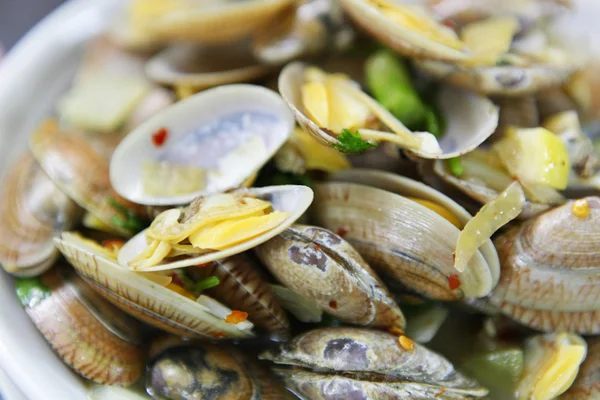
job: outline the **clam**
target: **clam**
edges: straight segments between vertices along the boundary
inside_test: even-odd
[[[252,362],[232,348],[218,348],[197,343],[184,343],[177,345],[172,345],[156,355],[149,363],[146,383],[147,391],[156,400],[170,399],[174,400],[201,399],[208,398],[216,400],[236,399],[243,400],[275,400],[291,398],[290,394],[264,370],[254,362]]]
[[[494,135],[492,138],[501,137],[504,135],[506,128],[511,126],[524,127],[536,127],[540,125],[537,103],[535,97],[531,96],[522,96],[515,98],[504,98],[502,97],[495,99],[496,104],[500,107],[498,126]]]
[[[289,136],[293,128],[293,117],[286,105],[277,94],[267,89],[251,85],[226,85],[197,94],[161,111],[134,130],[119,144],[111,160],[110,169],[110,181],[118,193],[132,202],[148,205],[179,205],[188,203],[198,196],[225,191],[239,186],[268,161]]]
[[[30,148],[37,161],[59,189],[105,224],[111,227],[124,236],[129,236],[142,228],[142,209],[122,198],[113,190],[109,178],[109,165],[108,158],[113,147],[93,146],[105,137],[95,142],[77,131],[61,131],[56,121],[48,120],[30,137]],[[113,138],[105,138],[109,140],[116,140]]]
[[[175,209],[167,210],[156,218],[151,226],[128,241],[119,252],[118,259],[122,266],[143,271],[156,271],[174,269],[203,264],[228,257],[250,249],[265,242],[283,231],[301,217],[312,202],[313,192],[309,187],[297,185],[286,185],[244,189],[229,194],[200,197],[185,209]],[[266,218],[249,225],[241,227],[239,233],[234,226],[213,236],[210,230],[216,226],[208,225],[201,235],[201,242],[209,242],[208,248],[195,245],[192,236],[198,233],[198,229],[205,219],[231,217],[231,221],[236,222],[235,215],[255,210],[260,211],[265,207],[271,208],[272,213],[253,218]],[[175,251],[187,238],[193,246],[184,243],[182,249],[190,250],[168,258],[169,251],[165,252],[162,259],[151,263],[144,262],[154,258],[160,249],[151,251],[147,256],[149,238],[156,242],[166,243]]]
[[[454,253],[460,230],[471,218],[463,208],[439,192],[418,182],[392,174],[378,171],[353,169],[333,175],[328,182],[315,185],[315,200],[310,214],[316,224],[336,232],[350,242],[373,268],[384,276],[387,282],[398,284],[429,298],[444,300],[456,300],[462,298],[474,298],[486,296],[498,282],[499,274],[498,257],[490,241],[483,244],[462,273],[453,268]]]
[[[329,51],[343,50],[350,45],[354,36],[353,30],[349,27],[344,18],[339,3],[332,0],[305,0],[289,7],[280,14],[277,19],[261,28],[252,36],[252,50],[256,57],[265,63],[279,65],[304,56],[310,56]]]
[[[71,368],[84,377],[98,383],[125,386],[135,383],[142,375],[144,356],[140,346],[140,328],[137,322],[113,307],[101,297],[67,266],[60,265],[37,278],[24,278],[16,282],[17,294],[27,313],[54,350]]]
[[[469,55],[468,50],[451,29],[443,25],[429,9],[419,4],[403,4],[399,1],[379,0],[342,0],[341,5],[353,21],[372,36],[397,52],[409,56],[432,59],[447,60],[462,60],[467,59]]]
[[[337,398],[342,399],[403,399],[407,398],[430,399],[440,398],[451,399],[464,399],[484,397],[488,391],[454,369],[451,363],[441,356],[412,341],[405,336],[398,337],[385,332],[356,328],[341,327],[316,329],[299,335],[290,342],[283,344],[272,350],[262,353],[260,357],[281,365],[274,368],[277,374],[282,376],[287,387],[301,398],[320,400]]]
[[[599,383],[600,379],[599,370],[598,366],[600,361],[600,340],[597,338],[589,338],[587,341],[588,346],[587,355],[580,367],[579,372],[575,380],[568,390],[559,398],[562,400],[592,400],[598,398],[600,395],[600,387]]]
[[[50,268],[58,255],[53,243],[53,237],[64,229],[68,229],[80,218],[80,209],[76,204],[61,192],[57,188],[43,171],[30,154],[26,153],[21,156],[11,168],[8,174],[4,177],[2,191],[0,195],[0,211],[2,223],[0,229],[0,262],[6,271],[16,276],[30,276],[39,274]]]
[[[185,97],[186,91],[192,94],[204,89],[227,84],[249,82],[267,74],[270,70],[258,62],[251,53],[247,42],[240,42],[217,46],[209,46],[199,47],[191,45],[174,45],[164,50],[149,60],[146,66],[146,73],[149,78],[158,83],[174,87],[181,97]]]
[[[338,235],[325,229],[313,226],[294,225],[265,243],[255,248],[255,252],[275,277],[289,289],[315,301],[319,307],[339,320],[356,325],[396,328],[403,331],[405,327],[405,319],[386,287],[352,246]]]
[[[247,37],[261,27],[269,23],[282,10],[291,4],[291,0],[258,0],[225,2],[217,0],[212,0],[200,2],[194,1],[158,0],[135,0],[129,8],[131,29],[135,32],[159,42],[170,41],[178,41],[208,44],[228,43]]]
[[[440,110],[447,124],[442,137],[438,142],[430,132],[412,132],[407,128],[380,104],[370,97],[347,78],[338,74],[330,75],[301,63],[291,63],[284,68],[279,77],[279,89],[282,96],[294,113],[298,124],[305,130],[325,144],[335,147],[339,146],[339,136],[344,129],[357,130],[363,139],[379,142],[391,142],[424,158],[452,158],[473,150],[492,134],[498,124],[498,108],[489,100],[473,93],[449,87],[440,88],[437,99]],[[320,85],[323,81],[329,96],[325,99],[318,95],[321,91],[319,87],[311,96],[307,88],[312,83]],[[320,124],[307,108],[308,103],[313,113],[328,115]],[[382,125],[394,132],[387,132],[376,130]]]
[[[497,237],[495,243],[501,262],[501,278],[489,301],[505,314],[519,322],[535,329],[546,331],[568,331],[586,334],[596,334],[600,332],[600,318],[598,313],[600,288],[600,255],[597,244],[599,239],[600,198],[590,197],[568,202],[518,226]]]
[[[198,338],[243,338],[252,336],[252,324],[247,321],[232,323],[225,321],[232,311],[212,298],[204,295],[195,301],[179,286],[173,288],[172,279],[169,275],[141,273],[131,271],[121,266],[99,246],[77,235],[65,232],[60,239],[55,239],[57,247],[75,269],[109,301],[131,315],[160,329],[177,335]]]

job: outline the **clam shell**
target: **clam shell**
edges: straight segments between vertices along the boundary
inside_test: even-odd
[[[370,4],[368,0],[341,0],[341,5],[352,20],[369,34],[379,41],[401,54],[412,57],[442,60],[462,60],[468,58],[468,53],[466,49],[462,50],[457,50],[427,38],[394,22],[383,14],[374,6]]]
[[[189,203],[198,195],[220,192],[239,186],[270,159],[291,134],[294,123],[292,114],[278,95],[270,90],[258,86],[241,84],[223,86],[202,92],[177,103],[156,114],[133,131],[119,144],[111,160],[110,169],[110,181],[119,194],[136,203],[148,205],[176,205]],[[206,188],[193,193],[176,196],[149,196],[144,193],[142,182],[142,164],[148,160],[163,161],[214,170],[215,174],[209,175]],[[217,162],[250,138],[260,138],[265,147],[264,154],[255,154],[250,158],[237,160],[236,165],[222,166]],[[165,145],[155,145],[152,139],[154,134],[164,129],[167,133]]]
[[[249,1],[237,1],[229,2],[213,1],[196,3],[192,1],[188,7],[182,7],[176,11],[166,12],[150,21],[144,28],[155,40],[166,41],[179,41],[206,44],[216,44],[233,42],[248,36],[260,27],[265,25],[283,9],[291,4],[292,0],[253,0]]]
[[[248,82],[266,75],[270,71],[267,67],[260,65],[250,52],[246,42],[210,47],[197,47],[190,45],[182,45],[172,46],[158,54],[148,61],[145,68],[147,76],[154,81],[162,84],[178,86],[183,85],[199,90],[226,84]]]
[[[438,93],[437,102],[446,123],[446,128],[439,142],[442,151],[441,155],[422,151],[412,151],[417,155],[424,158],[453,158],[473,150],[486,140],[494,131],[498,123],[499,110],[489,99],[473,93],[450,87],[442,87]],[[337,143],[336,137],[321,128],[311,120],[304,112],[301,96],[301,86],[304,81],[304,72],[307,65],[299,62],[295,62],[287,65],[279,75],[279,90],[283,98],[294,113],[296,120],[301,127],[323,143],[331,145]]]
[[[455,370],[451,363],[441,356],[416,343],[412,350],[405,350],[399,343],[397,336],[381,331],[343,327],[341,328],[322,328],[300,334],[289,342],[261,354],[261,358],[273,361],[274,363],[321,371],[330,375],[339,375],[367,382],[371,381],[391,384],[412,382],[426,387],[437,386],[440,392],[443,386],[448,393],[457,392],[472,396],[482,397],[487,394],[487,390]]]
[[[313,192],[309,187],[297,185],[284,185],[259,188],[243,189],[255,194],[260,198],[271,202],[274,211],[289,212],[288,218],[275,228],[251,239],[223,250],[213,252],[198,256],[185,258],[177,261],[165,262],[149,268],[145,268],[144,271],[155,271],[180,268],[203,264],[235,255],[255,247],[274,237],[286,229],[302,216],[313,200]],[[126,243],[121,249],[118,256],[119,263],[126,268],[129,262],[144,250],[147,245],[145,231],[142,231]]]
[[[113,148],[110,144],[106,147],[94,147],[94,143],[79,132],[62,132],[56,124],[46,123],[30,137],[30,148],[35,158],[57,187],[82,207],[124,236],[131,236],[130,232],[113,223],[113,219],[122,217],[118,211],[108,203],[112,199],[130,209],[140,211],[136,206],[123,199],[113,190],[109,178],[109,165],[108,158]]]
[[[429,60],[416,61],[417,67],[428,74],[444,82],[480,93],[489,95],[518,96],[534,93],[538,91],[565,83],[572,73],[576,71],[578,67],[554,67],[550,65],[535,65],[527,67],[509,66],[495,66],[467,67],[439,61]]]
[[[41,278],[41,282],[51,292],[26,304],[24,308],[36,326],[62,359],[79,374],[97,383],[124,386],[132,384],[141,377],[143,369],[143,352],[138,345],[140,331],[137,323],[115,308],[98,295],[67,267],[63,265],[45,273]]]
[[[326,312],[343,321],[351,324],[380,327],[396,327],[404,331],[406,320],[385,286],[354,248],[339,236],[325,229],[311,226],[295,225],[269,241],[255,248],[255,252],[278,280],[293,291],[313,300]]]
[[[493,288],[497,280],[497,270],[494,266],[494,254],[487,245],[486,256],[491,257],[488,263],[481,250],[477,252],[462,274],[453,268],[453,255],[460,231],[447,220],[424,206],[397,194],[384,190],[354,183],[336,182],[315,185],[315,201],[311,211],[315,223],[340,234],[351,243],[374,269],[388,278],[427,297],[442,300],[456,300],[463,297],[474,298],[486,296]],[[459,288],[450,289],[448,277],[455,274],[461,283]]]
[[[587,355],[584,361],[581,365],[577,377],[571,386],[560,398],[562,400],[593,400],[600,397],[600,338],[588,338],[588,350]]]
[[[598,245],[600,234],[598,222],[600,215],[600,197],[587,198],[590,209],[590,216],[582,219],[572,215],[572,201],[545,213],[497,237],[495,243],[501,262],[501,280],[493,292],[490,301],[504,313],[514,319],[533,328],[545,331],[572,331],[584,334],[600,334],[600,253]]]
[[[17,276],[30,276],[37,275],[50,268],[58,255],[53,243],[53,237],[63,229],[69,229],[79,218],[81,214],[79,207],[55,186],[28,152],[19,158],[4,178],[0,198],[0,253],[0,262],[6,271]]]
[[[55,239],[56,246],[66,258],[82,276],[94,282],[97,290],[111,302],[131,315],[158,328],[171,333],[182,336],[201,338],[236,338],[250,337],[251,333],[237,328],[235,324],[230,324],[206,311],[204,307],[193,301],[151,281],[140,274],[131,271],[120,266],[114,261],[92,252],[77,237],[64,232],[61,239]]]
[[[286,313],[273,296],[264,278],[259,270],[260,266],[247,255],[242,253],[222,260],[215,261],[211,265],[196,269],[195,273],[202,277],[215,276],[221,281],[218,286],[205,291],[205,293],[233,309],[248,312],[248,319],[260,329],[276,335],[288,335],[289,321]]]

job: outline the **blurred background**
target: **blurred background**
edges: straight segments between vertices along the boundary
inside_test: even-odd
[[[0,0],[0,42],[3,46],[5,51],[14,45],[18,39],[49,12],[64,1],[62,0]]]

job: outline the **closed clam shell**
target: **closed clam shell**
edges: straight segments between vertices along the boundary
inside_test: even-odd
[[[29,288],[30,292],[18,292],[27,313],[57,354],[80,375],[97,383],[124,386],[132,384],[142,376],[144,354],[139,345],[140,335],[138,323],[114,307],[96,293],[66,265],[60,265],[40,277],[40,284]]]
[[[144,277],[143,273],[133,272],[121,266],[115,261],[96,253],[76,236],[64,232],[61,239],[55,239],[56,246],[81,275],[94,283],[97,290],[112,303],[137,318],[160,329],[177,335],[198,338],[227,338],[236,337],[240,338],[252,336],[251,332],[239,328],[234,324],[226,323],[223,318],[217,317],[200,304],[158,284]]]
[[[519,96],[534,93],[543,89],[561,85],[576,71],[578,67],[564,67],[548,65],[534,65],[526,67],[514,66],[492,66],[470,67],[434,60],[422,60],[416,62],[417,67],[428,74],[444,82],[478,92],[490,95]]]
[[[570,331],[585,334],[596,334],[600,332],[600,251],[598,244],[600,237],[600,198],[591,197],[586,198],[590,214],[584,218],[576,217],[573,212],[573,201],[549,211],[497,237],[495,243],[501,262],[501,280],[491,296],[491,303],[500,308],[503,313],[520,322],[533,328],[545,331]]]
[[[382,13],[372,4],[367,0],[342,0],[341,5],[352,20],[359,26],[372,36],[397,52],[404,55],[421,58],[440,60],[462,60],[468,58],[468,51],[465,49],[458,50],[445,45],[434,40],[430,39],[419,33],[406,28],[390,19]],[[396,3],[393,0],[391,4]],[[401,0],[397,3],[403,3]]]
[[[61,229],[68,229],[77,221],[81,214],[78,206],[58,189],[35,161],[30,154],[26,153],[17,160],[3,180],[2,191],[0,195],[0,243],[0,263],[5,270],[16,276],[28,276],[37,275],[50,268],[58,255],[53,243],[53,238]]]
[[[388,383],[403,383],[412,382],[438,388],[437,394],[444,388],[449,392],[463,393],[467,395],[480,397],[487,395],[487,390],[481,387],[473,380],[464,376],[453,368],[451,363],[441,356],[416,343],[412,349],[405,350],[400,344],[397,336],[385,332],[358,328],[341,327],[339,328],[322,328],[300,334],[291,341],[261,354],[261,358],[270,360],[277,364],[300,367],[329,375],[341,375],[361,381]],[[277,369],[279,374],[287,370]],[[362,399],[378,397],[366,397],[363,393]],[[291,375],[296,369],[289,369]],[[348,394],[348,390],[339,392]],[[327,387],[323,385],[321,390]]]
[[[495,284],[493,269],[480,251],[475,254],[465,271],[461,273],[454,269],[454,252],[460,231],[447,220],[428,208],[405,197],[388,191],[364,185],[341,182],[330,182],[314,185],[315,200],[310,212],[315,223],[340,234],[353,245],[369,264],[379,273],[386,277],[429,298],[441,300],[455,300],[463,298],[483,297],[491,291]],[[460,280],[460,287],[451,287],[449,278],[452,274]]]
[[[276,301],[272,294],[264,277],[260,272],[260,266],[246,254],[242,253],[225,259],[219,260],[195,270],[194,274],[200,277],[216,276],[220,281],[219,285],[205,291],[205,293],[233,309],[248,312],[248,319],[260,329],[273,334],[282,335],[287,335],[289,328],[289,321],[286,313]]]
[[[445,122],[445,130],[439,141],[440,153],[414,149],[410,151],[418,156],[429,159],[444,159],[456,157],[473,150],[486,140],[493,133],[497,126],[499,113],[498,109],[490,100],[475,93],[446,86],[437,91],[436,103]],[[301,89],[305,79],[305,71],[308,66],[298,61],[287,65],[282,71],[279,76],[278,84],[281,95],[294,114],[297,122],[301,127],[323,143],[329,145],[338,143],[336,136],[326,129],[320,127],[308,117],[302,101]],[[379,105],[380,113],[389,114],[389,118],[396,120],[383,106]],[[420,132],[411,132],[416,135]],[[401,125],[400,121],[396,122]]]
[[[124,236],[130,236],[131,232],[114,223],[114,218],[123,218],[118,210],[108,202],[112,200],[129,209],[141,212],[140,208],[120,197],[113,189],[109,177],[109,163],[108,159],[114,148],[110,143],[105,147],[99,146],[95,148],[93,143],[81,133],[61,131],[58,125],[52,122],[46,122],[30,137],[30,148],[35,158],[57,187],[82,207]]]
[[[600,397],[600,338],[589,338],[587,341],[588,344],[587,355],[584,361],[581,365],[577,377],[571,386],[560,398],[560,400],[592,400]]]
[[[158,83],[175,86],[184,85],[198,90],[225,84],[249,82],[263,76],[269,72],[268,68],[260,64],[251,54],[247,42],[241,42],[219,46],[198,47],[190,45],[182,45],[172,46],[158,54],[148,61],[145,68],[147,76]]]
[[[278,280],[288,288],[314,301],[326,312],[347,323],[380,327],[396,327],[404,331],[406,320],[385,286],[359,254],[350,244],[334,233],[325,229],[313,226],[295,225],[271,240],[255,248],[255,252]]]

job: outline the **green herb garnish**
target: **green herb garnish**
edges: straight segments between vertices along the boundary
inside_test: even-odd
[[[444,124],[444,120],[435,107],[428,106],[426,110],[425,117],[425,129],[439,139],[442,135],[445,128]]]
[[[33,307],[38,304],[44,299],[50,296],[51,292],[49,288],[41,282],[40,277],[36,277],[32,278],[19,278],[15,280],[15,290],[21,304],[26,307]]]
[[[354,133],[347,129],[343,129],[341,133],[337,138],[339,142],[332,145],[332,147],[339,151],[343,153],[358,153],[363,152],[371,148],[377,147],[377,145],[369,142],[362,139],[358,131]]]
[[[456,177],[460,177],[463,175],[464,171],[461,158],[459,157],[454,157],[456,158],[451,158],[447,160],[448,166],[452,174],[456,176]]]
[[[218,277],[214,276],[210,276],[196,283],[196,291],[199,292],[206,290],[219,285],[220,281]]]
[[[132,233],[136,233],[142,230],[145,226],[143,219],[134,212],[116,201],[114,198],[109,198],[107,201],[111,207],[117,211],[122,216],[112,216],[111,221],[112,224],[120,228]]]

